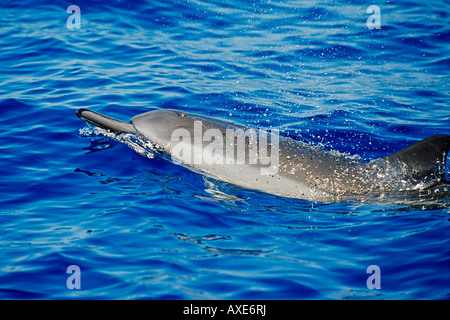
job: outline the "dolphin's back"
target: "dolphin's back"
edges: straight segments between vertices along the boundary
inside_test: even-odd
[[[402,170],[410,179],[426,181],[433,180],[441,181],[445,179],[446,160],[450,147],[450,135],[436,135],[424,139],[390,155],[381,159],[384,165],[388,169],[396,168]]]
[[[307,181],[311,188],[323,190],[332,196],[349,195],[369,195],[384,192],[408,190],[430,186],[445,180],[446,159],[450,148],[450,135],[437,135],[422,140],[383,158],[374,160],[367,163],[358,161],[347,157],[338,157],[319,150],[314,152],[314,156],[304,164],[297,174],[303,175],[303,180]],[[302,157],[306,153],[302,150]]]

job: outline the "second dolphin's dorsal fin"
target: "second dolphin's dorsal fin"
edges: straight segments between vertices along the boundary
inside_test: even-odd
[[[443,180],[445,175],[445,163],[450,147],[450,135],[435,135],[422,140],[411,145],[401,150],[381,159],[383,161],[387,168],[397,168],[403,170],[403,173],[407,173],[409,177],[417,180],[422,179],[432,179]]]
[[[97,127],[108,130],[112,132],[119,133],[123,132],[126,133],[136,133],[136,129],[131,123],[118,120],[112,118],[92,111],[87,109],[82,109],[77,110],[77,116],[82,119],[91,124]]]

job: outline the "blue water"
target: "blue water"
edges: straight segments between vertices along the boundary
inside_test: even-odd
[[[172,108],[215,117],[254,127],[275,128],[297,139],[368,160],[387,155],[433,134],[450,134],[449,82],[450,52],[450,4],[446,1],[289,1],[87,1],[24,0],[1,3],[0,20],[0,298],[5,299],[142,299],[448,299],[450,295],[450,199],[449,188],[442,188],[439,194],[412,199],[323,203],[277,197],[211,180],[160,158],[148,159],[120,143],[91,130],[74,114],[81,106],[124,120],[150,110]],[[66,8],[73,3],[81,8],[81,29],[68,29]],[[381,29],[368,29],[368,5],[377,4],[381,10]],[[379,265],[381,289],[367,288],[368,266]],[[81,289],[68,289],[69,265],[78,265]]]

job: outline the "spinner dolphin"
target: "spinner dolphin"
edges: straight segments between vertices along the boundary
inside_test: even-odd
[[[383,158],[363,162],[351,157],[328,152],[312,145],[263,131],[258,131],[229,122],[205,116],[197,115],[175,110],[156,110],[135,116],[128,122],[117,120],[86,109],[81,109],[76,112],[78,117],[95,126],[117,134],[125,133],[134,135],[138,140],[150,142],[160,152],[170,156],[173,161],[201,174],[235,185],[284,197],[315,200],[333,197],[373,196],[391,191],[408,190],[427,187],[445,181],[445,163],[450,147],[450,135],[431,136]]]

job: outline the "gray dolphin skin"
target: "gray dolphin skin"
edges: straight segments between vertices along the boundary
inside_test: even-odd
[[[95,126],[117,134],[131,134],[146,145],[150,142],[158,152],[171,156],[174,162],[207,176],[238,186],[284,197],[312,200],[319,200],[331,197],[374,196],[394,191],[423,189],[445,181],[445,163],[450,147],[450,135],[437,135],[426,138],[388,156],[368,162],[363,162],[351,157],[334,152],[329,152],[312,145],[285,137],[250,132],[248,128],[225,121],[175,110],[156,110],[135,116],[128,122],[117,120],[86,109],[77,110],[78,117]],[[251,160],[252,150],[260,150],[265,141],[268,147],[263,161],[263,154],[256,154],[256,162]],[[201,134],[212,132],[212,137],[195,142],[200,128]],[[211,154],[215,147],[215,161],[208,160],[205,154]],[[193,161],[200,151],[203,156],[202,161]],[[238,141],[242,136],[244,132],[244,145],[239,145]],[[228,140],[230,132],[236,135]]]

